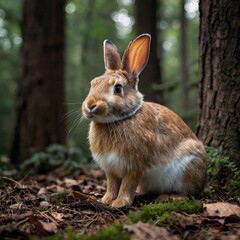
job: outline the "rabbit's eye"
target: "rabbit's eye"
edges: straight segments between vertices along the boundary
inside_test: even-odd
[[[123,89],[123,86],[120,84],[116,84],[114,87],[114,93],[117,94],[121,94]]]

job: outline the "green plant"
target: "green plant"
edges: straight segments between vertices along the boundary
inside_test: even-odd
[[[71,171],[75,169],[81,169],[85,168],[87,161],[87,160],[83,155],[80,149],[72,147],[68,148],[58,144],[53,144],[46,148],[47,149],[43,152],[38,152],[34,153],[31,157],[23,162],[20,166],[20,170],[23,172],[30,171],[28,170],[33,170],[36,172],[45,172],[53,169],[60,168],[67,169],[65,170]]]
[[[221,168],[223,161],[223,156],[222,158],[221,153],[222,149],[221,148],[217,148],[211,147],[206,146],[205,148],[208,155],[208,175],[209,173],[210,177],[215,176],[218,174]],[[229,159],[225,159],[224,162],[225,162]]]
[[[208,154],[208,170],[210,185],[223,191],[227,192],[232,196],[239,196],[240,194],[240,170],[238,166],[227,156],[223,155],[222,147],[208,147],[207,145],[206,150]],[[229,173],[225,180],[225,184],[219,184],[220,180],[222,181],[224,179],[218,179],[220,175],[221,176],[223,169],[227,171]]]
[[[223,154],[222,147],[214,148],[216,147],[208,147],[207,145],[206,149],[208,156],[208,173],[213,176],[216,176],[222,168],[223,167],[224,167],[235,177],[240,179],[240,170],[236,164],[227,156],[224,156]]]

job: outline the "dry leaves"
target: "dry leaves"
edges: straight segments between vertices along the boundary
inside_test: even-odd
[[[137,211],[140,207],[136,205],[131,208],[121,209],[114,209],[102,204],[98,201],[105,192],[106,186],[106,181],[103,172],[98,170],[92,170],[85,172],[77,172],[73,177],[55,176],[52,174],[35,176],[21,182],[11,181],[7,178],[12,184],[4,188],[0,189],[0,239],[30,239],[34,235],[40,236],[64,232],[65,226],[72,226],[75,231],[81,234],[90,234],[95,233],[101,229],[115,222],[120,222],[125,218],[125,214],[129,209]],[[235,240],[240,239],[240,207],[236,205],[226,202],[220,202],[210,203],[206,201],[203,205],[203,212],[199,214],[173,213],[174,225],[171,229],[167,229],[162,226],[157,226],[139,222],[132,225],[125,225],[123,229],[131,233],[131,240],[153,240],[158,239],[175,240],[182,239],[186,240],[199,239],[203,240],[207,239],[216,240]]]
[[[226,217],[235,216],[240,217],[240,207],[236,205],[231,204],[226,202],[216,202],[218,203],[203,204],[204,214],[204,216],[209,217]]]
[[[28,216],[28,220],[40,233],[44,234],[53,233],[57,233],[57,225],[53,222],[45,222],[39,219],[34,215],[32,214]]]
[[[126,230],[129,232],[133,233],[130,239],[133,240],[176,240],[180,240],[180,238],[178,236],[171,233],[165,228],[152,225],[144,223],[140,221],[140,222],[137,223],[132,225],[125,225],[124,228]]]
[[[83,233],[96,233],[99,229],[110,225],[116,221],[120,221],[125,215],[123,211],[113,209],[104,205],[96,200],[102,197],[105,191],[106,181],[101,170],[96,170],[87,173],[83,172],[78,172],[73,178],[56,176],[52,174],[34,176],[21,182],[12,181],[12,184],[0,190],[0,239],[10,238],[13,239],[27,239],[34,235],[48,235],[63,232],[66,226],[72,226],[76,232]],[[96,176],[90,174],[96,174]]]
[[[184,229],[198,230],[199,232],[203,232],[207,231],[208,233],[216,236],[216,239],[240,239],[240,208],[239,206],[225,202],[219,202],[215,203],[203,203],[203,214],[192,214],[190,215],[182,213],[175,213],[174,215],[176,219],[180,226]],[[239,238],[233,238],[229,236],[238,236]]]

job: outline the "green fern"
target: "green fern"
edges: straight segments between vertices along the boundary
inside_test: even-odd
[[[222,147],[217,147],[219,148],[213,147],[208,147],[207,145],[206,150],[208,154],[208,171],[210,182],[210,184],[215,185],[222,189],[223,191],[227,192],[232,196],[240,196],[240,170],[238,166],[227,156],[224,156],[223,153]],[[219,181],[218,177],[221,173],[222,169],[226,169],[230,174],[231,178],[227,179],[225,186],[219,186],[216,181]]]

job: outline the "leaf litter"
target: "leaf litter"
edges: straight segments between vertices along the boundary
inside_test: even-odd
[[[121,222],[126,215],[124,210],[114,209],[100,203],[97,199],[101,198],[105,191],[106,181],[103,173],[99,170],[92,170],[86,173],[84,172],[78,172],[72,178],[66,177],[60,177],[53,174],[33,176],[22,181],[16,182],[10,181],[11,184],[0,188],[0,239],[10,238],[19,239],[27,239],[33,236],[38,236],[58,233],[64,230],[65,227],[72,226],[74,230],[82,234],[86,233],[91,234],[96,233],[99,229],[104,228],[110,225],[114,222]],[[101,178],[94,177],[101,174]]]
[[[106,181],[104,173],[100,170],[96,169],[92,170],[76,171],[72,176],[65,176],[56,172],[32,176],[19,181],[3,177],[1,178],[0,199],[0,239],[30,239],[34,236],[46,236],[58,233],[63,234],[64,230],[67,226],[71,226],[77,233],[90,235],[96,233],[100,230],[106,228],[114,223],[122,223],[124,231],[130,233],[130,239],[146,239],[150,240],[161,239],[177,240],[180,239],[224,239],[234,240],[240,239],[240,198],[230,199],[225,199],[221,201],[206,199],[202,199],[203,205],[202,212],[197,214],[190,214],[173,212],[174,226],[159,225],[157,222],[145,223],[140,221],[136,223],[126,223],[127,215],[129,211],[138,211],[141,207],[142,201],[141,197],[135,201],[133,206],[119,209],[112,208],[102,204],[99,200],[106,191]],[[148,199],[148,201],[154,201],[155,199]]]

